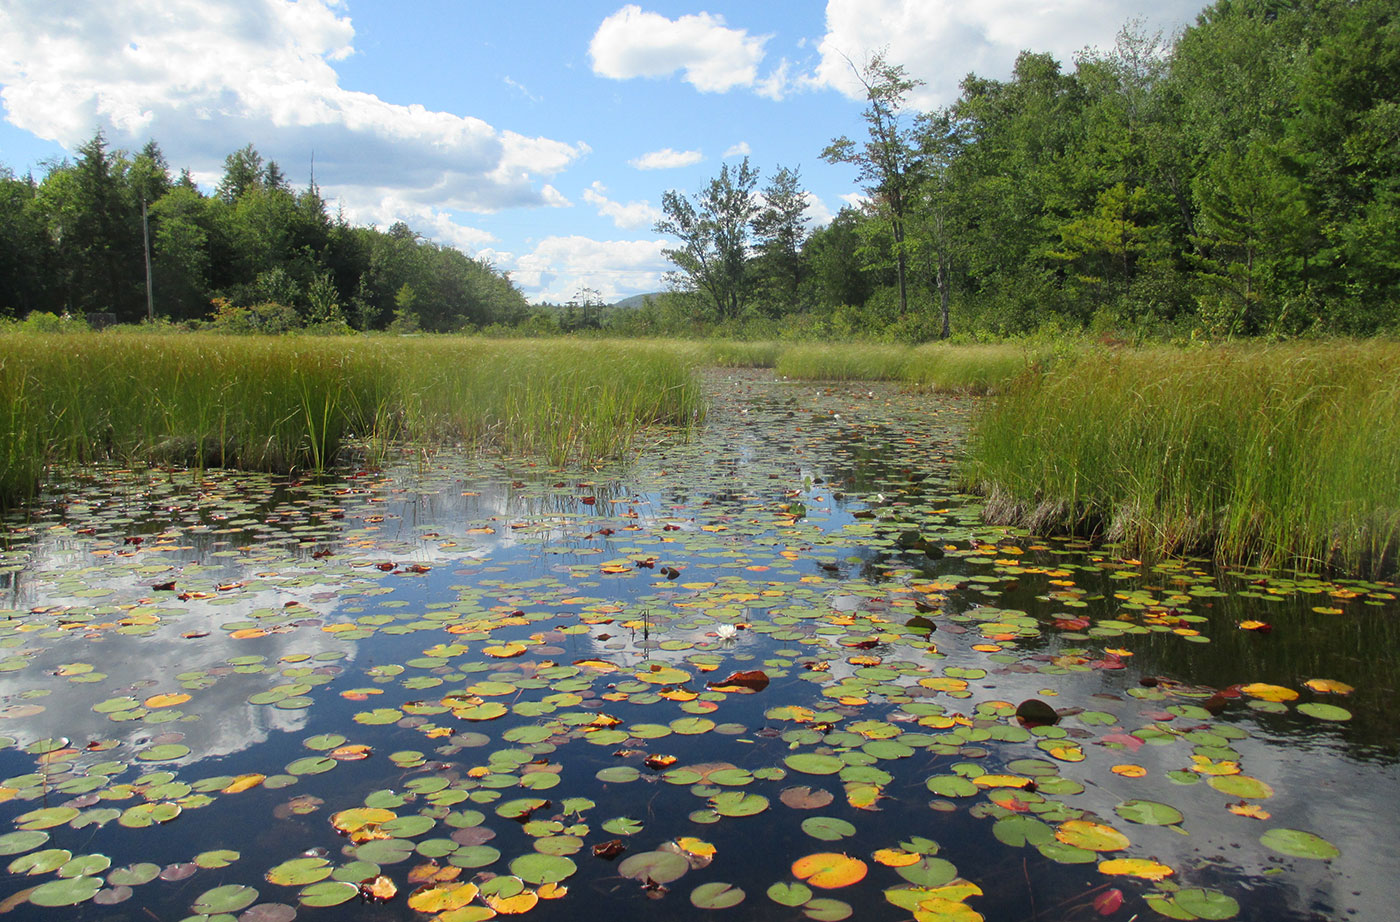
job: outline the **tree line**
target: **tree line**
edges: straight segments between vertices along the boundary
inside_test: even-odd
[[[446,331],[518,322],[530,312],[525,298],[503,274],[455,249],[426,241],[400,221],[386,231],[350,224],[339,214],[332,216],[314,181],[301,191],[293,190],[276,161],[266,161],[251,145],[229,155],[213,195],[203,194],[186,169],[174,177],[157,143],[151,140],[136,154],[111,149],[100,131],[77,151],[76,160],[49,163],[41,181],[0,166],[0,315],[24,316],[32,312],[109,316],[118,322],[135,322],[148,316],[184,322],[212,317],[221,328],[274,331],[303,326]],[[150,245],[150,304],[145,256]]]
[[[866,91],[864,138],[836,137],[820,156],[854,167],[867,199],[863,207],[843,209],[827,226],[807,233],[797,172],[780,168],[760,194],[758,173],[747,163],[727,166],[696,196],[667,192],[656,230],[680,241],[670,252],[677,289],[703,301],[715,319],[767,318],[869,329],[908,339],[947,337],[952,332],[1009,334],[1047,327],[1198,331],[1211,335],[1292,335],[1312,331],[1364,334],[1397,328],[1400,270],[1400,0],[1218,0],[1171,42],[1126,28],[1112,50],[1083,52],[1068,69],[1046,53],[1022,52],[1007,81],[968,75],[955,102],[928,112],[909,106],[920,83],[878,54],[856,69]]]

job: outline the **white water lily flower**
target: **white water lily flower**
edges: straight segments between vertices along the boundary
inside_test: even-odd
[[[737,628],[731,624],[722,624],[717,627],[716,633],[720,641],[733,641],[737,634]]]

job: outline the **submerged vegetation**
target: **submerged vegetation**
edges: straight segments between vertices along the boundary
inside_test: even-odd
[[[638,428],[650,424],[688,424],[702,411],[691,369],[677,351],[653,344],[603,342],[576,343],[469,339],[356,340],[319,337],[250,338],[207,335],[169,336],[105,334],[0,335],[0,497],[9,503],[33,493],[47,464],[82,464],[102,459],[160,461],[278,471],[326,468],[352,435],[379,449],[394,440],[458,441],[544,456],[554,463],[601,458],[625,451]]]
[[[974,431],[965,481],[989,495],[989,516],[1032,528],[1094,533],[1119,542],[1132,553],[1170,554],[1212,549],[1220,559],[1270,565],[1335,566],[1352,572],[1392,573],[1400,546],[1400,442],[1395,431],[1400,415],[1400,346],[1382,342],[1299,345],[1251,345],[1184,350],[1161,348],[1080,355],[1026,374],[986,409]]]

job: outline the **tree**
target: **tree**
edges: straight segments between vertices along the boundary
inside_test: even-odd
[[[261,188],[264,184],[265,173],[262,157],[251,143],[243,148],[227,156],[225,160],[225,170],[216,190],[217,196],[228,204],[233,204],[246,193],[255,188]],[[280,170],[275,174],[280,176]]]
[[[763,206],[753,221],[753,231],[756,238],[757,266],[766,301],[778,309],[774,313],[792,310],[798,305],[803,278],[802,248],[807,236],[805,216],[808,205],[807,192],[801,188],[800,171],[781,166],[762,192]]]
[[[844,136],[834,139],[821,155],[829,163],[849,163],[858,167],[860,179],[866,184],[866,192],[890,222],[899,293],[899,312],[902,317],[907,308],[907,254],[905,248],[906,223],[912,203],[911,192],[917,167],[916,146],[912,131],[903,121],[906,97],[923,82],[907,76],[903,66],[886,63],[883,53],[876,53],[856,75],[866,90],[867,105],[863,113],[870,138],[862,146]]]
[[[753,194],[760,174],[750,166],[747,156],[734,170],[724,163],[721,171],[693,201],[674,190],[667,191],[662,198],[663,219],[654,224],[654,232],[679,238],[679,247],[662,250],[664,254],[681,271],[667,274],[670,281],[682,290],[703,292],[710,300],[721,319],[736,319],[743,311],[749,294],[748,245],[751,222],[760,209]]]
[[[842,208],[828,225],[812,233],[802,252],[808,265],[817,306],[830,309],[848,305],[857,306],[864,304],[874,292],[875,282],[874,274],[865,270],[859,256],[861,241],[859,230],[861,216],[855,209],[848,206]]]
[[[7,167],[0,166],[0,313],[21,316],[32,311],[50,308],[45,274],[51,262],[51,249],[46,226],[35,205],[37,189],[32,179],[17,179]]]
[[[916,205],[910,231],[914,238],[913,250],[924,262],[931,289],[938,299],[940,315],[940,338],[947,340],[951,334],[951,294],[954,254],[962,235],[955,229],[957,191],[952,173],[964,141],[952,110],[942,109],[919,116],[917,134],[921,173],[913,188]]]

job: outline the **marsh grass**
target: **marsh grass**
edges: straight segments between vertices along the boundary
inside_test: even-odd
[[[592,460],[625,452],[639,428],[655,424],[687,425],[702,414],[700,394],[689,363],[676,351],[657,344],[599,341],[283,337],[263,338],[207,335],[57,334],[0,334],[0,498],[8,504],[34,493],[48,465],[79,464],[103,459],[163,461],[269,470],[325,469],[351,437],[380,452],[394,441],[458,442],[541,456],[553,463]]]
[[[716,340],[703,343],[700,357],[704,364],[732,368],[774,368],[786,347],[776,341],[757,341]]]
[[[774,367],[780,376],[801,380],[840,381],[858,381],[903,380],[906,366],[914,350],[907,346],[855,343],[793,345],[781,351]]]
[[[1381,341],[1091,352],[1022,374],[976,421],[963,474],[966,484],[989,495],[988,515],[1034,529],[1095,533],[1122,544],[1129,553],[1158,555],[1210,549],[1221,560],[1264,566],[1335,567],[1358,573],[1395,573],[1400,535],[1400,345]]]
[[[793,346],[781,351],[776,364],[777,373],[793,379],[842,381],[859,380],[883,380],[903,382],[927,390],[943,393],[985,394],[997,391],[1032,363],[1048,361],[1051,351],[1017,344],[961,345],[935,343],[916,347],[873,344],[837,344]]]

